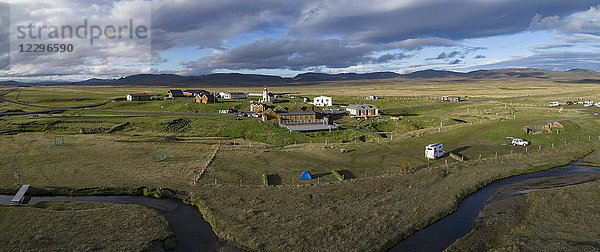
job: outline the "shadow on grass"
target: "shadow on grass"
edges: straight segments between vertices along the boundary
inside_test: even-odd
[[[328,173],[318,173],[312,174],[312,179],[316,179],[322,177],[332,174],[331,172],[326,172]]]
[[[271,185],[280,185],[282,184],[282,180],[279,174],[269,174],[271,175],[267,175],[268,184]]]
[[[347,170],[340,170],[337,172],[345,178],[343,179],[353,179],[357,177],[351,172],[352,171]]]

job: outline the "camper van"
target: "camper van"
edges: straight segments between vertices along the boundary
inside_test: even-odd
[[[431,145],[427,145],[425,151],[425,155],[427,159],[437,159],[443,156],[445,153],[443,149],[443,145],[441,144],[429,144]]]

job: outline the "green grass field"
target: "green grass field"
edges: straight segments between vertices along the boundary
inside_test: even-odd
[[[156,211],[137,205],[129,205],[104,203],[66,202],[57,202],[42,202],[19,207],[0,205],[0,227],[3,231],[0,240],[3,251],[30,251],[34,250],[57,251],[141,251],[150,248],[151,242],[162,240],[175,236],[166,218]]]
[[[142,102],[111,102],[95,108],[51,114],[0,117],[0,190],[11,192],[17,189],[12,173],[21,173],[22,182],[53,193],[93,188],[124,193],[143,187],[175,189],[189,193],[220,236],[235,245],[246,249],[275,251],[296,248],[302,244],[312,244],[305,249],[339,249],[340,245],[358,250],[380,250],[392,245],[403,237],[451,212],[462,197],[495,179],[563,164],[583,156],[600,145],[600,120],[592,114],[597,108],[585,108],[581,105],[567,107],[562,111],[547,106],[548,102],[558,100],[562,102],[578,98],[600,100],[594,85],[547,82],[502,82],[498,80],[448,83],[416,81],[400,82],[387,80],[379,81],[325,83],[268,87],[276,93],[285,93],[281,106],[308,105],[293,96],[331,95],[336,106],[357,103],[372,103],[382,107],[393,107],[437,103],[440,95],[468,95],[470,100],[528,95],[522,98],[384,110],[381,119],[361,121],[345,117],[335,119],[341,129],[330,132],[290,132],[273,124],[265,124],[254,118],[237,119],[231,116],[166,114],[179,113],[214,112],[234,106],[244,109],[249,101],[230,101],[213,104],[198,104],[189,99],[166,100]],[[6,94],[4,98],[45,106],[79,106],[106,102],[130,93],[147,92],[161,97],[169,87],[29,87]],[[445,150],[464,157],[465,164],[447,156],[437,160],[425,160],[423,147],[432,143],[443,143]],[[558,119],[564,127],[558,133],[528,135],[521,129],[525,126],[541,126]],[[0,112],[17,109],[32,112],[41,109],[1,102]],[[507,137],[525,138],[533,144],[527,147],[509,146]],[[155,150],[163,148],[168,158],[160,163],[154,160]],[[308,169],[317,180],[298,181],[300,173]],[[255,87],[228,88],[235,91],[258,92]],[[63,136],[64,145],[52,146],[55,136]],[[362,99],[371,94],[381,96],[381,100],[369,101]],[[414,175],[405,175],[401,167],[410,165]],[[269,176],[270,187],[263,187],[263,174]],[[201,87],[211,91],[218,91],[226,88]],[[513,159],[524,160],[522,165],[514,165]],[[340,182],[335,173],[343,174],[345,180]]]

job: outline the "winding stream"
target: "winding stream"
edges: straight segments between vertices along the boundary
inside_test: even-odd
[[[458,239],[469,233],[472,229],[475,220],[484,203],[503,187],[516,183],[537,178],[550,177],[575,174],[594,173],[600,173],[600,167],[591,167],[571,164],[543,171],[533,173],[514,176],[496,181],[482,188],[465,198],[455,212],[445,217],[421,230],[414,233],[401,241],[388,251],[442,251],[452,244]]]
[[[500,189],[505,186],[535,178],[549,177],[576,174],[593,173],[600,173],[600,167],[579,166],[572,164],[534,173],[519,175],[496,181],[470,195],[463,200],[456,212],[449,215],[421,230],[411,235],[394,246],[390,251],[442,251],[455,241],[471,231],[475,220],[484,203]],[[75,201],[102,202],[122,204],[138,204],[158,210],[168,218],[179,241],[175,251],[216,251],[223,248],[227,248],[231,250],[237,250],[236,248],[228,246],[214,234],[209,224],[203,220],[202,215],[196,207],[184,204],[179,200],[167,198],[160,199],[140,196],[50,196],[46,197],[31,197],[29,204],[44,201]],[[13,196],[0,195],[0,204],[9,204]]]

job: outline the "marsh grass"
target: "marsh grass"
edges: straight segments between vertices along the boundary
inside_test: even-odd
[[[32,250],[59,251],[71,250],[84,251],[139,251],[150,248],[150,242],[162,240],[175,236],[166,218],[156,211],[139,205],[59,201],[55,202],[41,202],[30,205],[15,207],[0,204],[0,229],[5,231],[0,239],[4,251],[28,251]]]
[[[488,225],[481,229],[473,231],[453,244],[447,251],[479,251],[483,250],[506,251],[596,251],[600,249],[600,231],[595,223],[600,223],[600,213],[596,210],[600,202],[600,180],[579,185],[561,188],[555,188],[531,192],[526,195],[526,201],[508,216],[493,216],[487,221]]]

